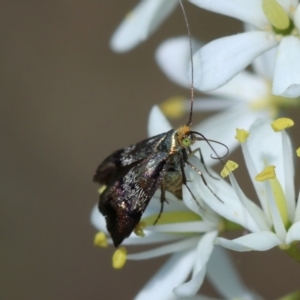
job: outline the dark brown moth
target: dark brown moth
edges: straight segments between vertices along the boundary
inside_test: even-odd
[[[101,185],[103,190],[100,195],[99,208],[100,212],[105,216],[108,230],[115,246],[119,246],[133,231],[139,222],[146,208],[157,189],[161,189],[161,213],[163,209],[163,205],[166,200],[165,193],[167,191],[175,195],[178,199],[182,199],[182,184],[188,187],[184,169],[185,165],[187,164],[197,171],[205,182],[204,178],[200,171],[190,164],[188,160],[189,153],[191,153],[190,146],[197,141],[204,140],[209,141],[201,134],[191,130],[193,103],[193,69],[192,71],[191,106],[189,120],[187,124],[183,126],[144,140],[138,143],[116,151],[106,158],[99,166],[95,174],[93,179]],[[187,19],[183,8],[184,17],[188,28]],[[188,32],[190,37],[189,27]]]

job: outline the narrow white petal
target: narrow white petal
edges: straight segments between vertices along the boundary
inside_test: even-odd
[[[156,61],[162,70],[167,76],[171,80],[179,85],[187,88],[191,88],[191,83],[188,76],[189,68],[189,64],[191,59],[190,46],[190,42],[188,36],[183,36],[181,37],[171,38],[167,40],[160,44],[156,51],[155,55]],[[200,43],[193,40],[192,43],[193,47],[195,50],[200,48]]]
[[[256,294],[254,294],[243,284],[231,258],[228,254],[226,250],[219,246],[215,246],[213,252],[209,261],[207,265],[207,276],[215,288],[221,296],[225,299],[246,299],[250,300],[259,299]]]
[[[277,0],[279,4],[283,7],[286,12],[289,13],[296,8],[299,2],[297,1],[299,0]]]
[[[195,248],[199,240],[200,236],[196,236],[188,239],[184,239],[176,242],[167,244],[147,251],[141,252],[134,254],[128,254],[127,257],[128,260],[142,260],[149,259],[161,256],[172,253],[184,251],[186,250]]]
[[[282,219],[277,205],[275,199],[271,186],[270,182],[268,180],[263,183],[266,185],[266,189],[268,204],[270,210],[272,221],[273,221],[274,229],[278,238],[281,239],[282,243],[285,241],[287,233]]]
[[[272,34],[261,31],[252,31],[227,37],[220,38],[209,43],[203,47],[194,54],[195,80],[195,87],[202,91],[209,91],[218,88],[223,85],[245,68],[259,55],[275,46],[277,42]]]
[[[249,214],[257,225],[257,231],[262,231],[271,229],[270,228],[270,226],[269,226],[266,218],[262,210],[253,202],[248,199],[242,190],[239,186],[233,174],[231,174],[233,173],[229,174],[230,181],[232,186],[240,200],[245,207]],[[245,219],[245,224],[243,225],[246,229],[247,228],[248,220]]]
[[[284,153],[283,158],[284,169],[285,189],[285,194],[288,212],[290,222],[294,221],[296,204],[295,202],[296,198],[295,197],[295,191],[294,180],[295,172],[294,168],[293,151],[294,151],[292,147],[291,140],[286,131],[285,130],[281,132],[282,141],[282,145],[283,147],[282,152]]]
[[[210,174],[216,178],[219,178],[219,180],[212,178],[207,174],[199,160],[199,158],[193,156],[189,158],[190,163],[199,169],[203,174],[207,183],[206,186],[200,175],[193,170],[188,171],[190,166],[186,166],[185,170],[187,170],[188,178],[188,185],[191,189],[196,199],[202,199],[211,209],[219,214],[225,218],[234,222],[242,225],[243,227],[245,224],[250,231],[257,231],[258,228],[257,225],[239,200],[233,188],[224,180],[211,170],[209,170]],[[204,211],[204,218],[205,216],[205,209]],[[213,191],[216,195],[211,192]]]
[[[143,0],[127,15],[123,21],[119,26],[113,35],[111,39],[111,47],[114,51],[118,52],[122,52],[129,51],[141,42],[147,39],[149,35],[155,31],[159,26],[169,15],[173,11],[179,2],[175,0]]]
[[[238,146],[238,142],[235,138],[236,132],[236,128],[249,129],[251,125],[257,118],[266,116],[266,112],[262,111],[258,111],[250,110],[248,106],[240,104],[241,105],[236,105],[224,111],[214,115],[206,119],[199,124],[195,125],[193,129],[198,132],[202,134],[208,139],[217,141],[224,144],[232,151]],[[218,163],[220,161],[211,158],[212,150],[207,143],[203,141],[203,142],[195,144],[194,148],[200,147],[206,164],[211,165]],[[225,148],[220,145],[212,143],[212,145],[220,157],[225,153]]]
[[[200,112],[215,111],[222,110],[230,108],[237,103],[233,100],[235,99],[226,99],[223,95],[223,98],[221,94],[219,98],[214,97],[214,98],[207,97],[195,98],[194,99],[193,111],[196,112]],[[190,103],[187,103],[186,107],[188,112],[190,108]]]
[[[275,246],[282,244],[282,243],[274,233],[270,232],[257,232],[255,233],[251,233],[233,240],[229,240],[224,238],[216,238],[216,244],[232,250],[242,252],[255,250],[258,251],[265,251],[270,249],[274,247]]]
[[[172,127],[168,120],[166,118],[157,105],[156,105],[154,106],[153,106],[150,112],[148,122],[148,136],[151,137],[168,131],[173,128]]]
[[[294,98],[300,96],[300,41],[298,37],[292,36],[285,36],[282,40],[278,48],[277,55],[276,64],[274,73],[273,88],[273,94],[277,95]]]
[[[248,155],[244,155],[246,166],[250,172],[251,179],[261,201],[266,201],[266,192],[264,183],[258,182],[253,178],[265,169],[266,165],[276,165],[276,175],[278,179],[282,186],[284,192],[286,191],[284,174],[285,174],[284,156],[290,154],[283,152],[285,145],[282,144],[282,140],[281,133],[277,133],[273,131],[270,125],[272,120],[267,118],[258,120],[251,126],[250,131],[250,135],[246,142],[242,147],[247,147]],[[249,154],[251,159],[247,159]]]
[[[298,222],[293,224],[290,228],[287,234],[286,240],[286,244],[289,244],[295,241],[299,241],[300,239],[300,221]]]
[[[268,24],[268,22],[262,10],[261,5],[261,0],[242,1],[238,0],[219,0],[221,1],[213,0],[215,1],[209,0],[188,0],[192,3],[202,8],[238,19],[244,22],[252,23],[253,25],[262,29]]]
[[[298,30],[299,32],[300,28],[300,5],[298,5],[294,14],[294,23]]]
[[[198,291],[203,282],[205,276],[206,270],[206,265],[211,255],[214,245],[214,241],[218,233],[217,231],[211,231],[213,232],[206,233],[201,239],[198,244],[197,249],[197,253],[196,260],[194,266],[193,275],[191,280],[175,288],[174,291],[175,295],[179,297],[187,297],[195,295]]]
[[[147,300],[151,299],[164,300],[174,299],[174,295],[172,291],[173,288],[185,281],[191,271],[195,259],[196,251],[195,249],[193,250],[188,250],[174,254],[142,289],[135,298],[135,300]]]
[[[295,213],[294,222],[299,222],[300,220],[300,191],[299,189],[297,200],[296,208]]]
[[[211,222],[205,221],[193,221],[195,222],[174,223],[170,224],[156,225],[152,226],[148,226],[147,229],[148,230],[155,232],[159,232],[178,233],[182,232],[183,233],[200,233],[210,231],[216,228],[216,224]]]

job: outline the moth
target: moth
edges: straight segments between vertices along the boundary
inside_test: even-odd
[[[161,190],[161,209],[159,215],[162,213],[163,205],[166,200],[165,194],[167,190],[179,199],[182,199],[182,184],[188,187],[184,169],[186,164],[196,170],[205,182],[204,178],[199,170],[189,163],[188,158],[191,151],[191,146],[197,141],[204,140],[208,141],[202,134],[192,131],[191,126],[192,122],[193,100],[193,70],[192,72],[191,99],[191,107],[189,119],[186,125],[180,127],[144,140],[128,147],[115,151],[100,164],[94,176],[93,180],[99,183],[103,190],[100,195],[99,208],[100,211],[106,219],[107,229],[110,234],[116,248],[131,234],[139,222],[152,197],[159,187]],[[191,58],[192,54],[191,38],[190,39]],[[185,13],[183,9],[184,16],[187,24]],[[190,37],[189,28],[188,27],[188,33]],[[208,188],[213,192],[207,184]]]

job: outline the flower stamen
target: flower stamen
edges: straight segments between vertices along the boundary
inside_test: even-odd
[[[107,238],[104,232],[99,232],[95,235],[94,240],[94,245],[100,247],[104,248],[108,247],[108,243]]]
[[[167,99],[159,105],[162,111],[168,118],[173,119],[177,119],[183,116],[184,116],[186,109],[184,108],[186,108],[185,104],[186,100],[184,97],[180,96],[174,96]]]
[[[259,182],[262,182],[267,180],[276,178],[275,167],[276,166],[270,165],[272,166],[267,166],[264,170],[255,177],[255,180]]]
[[[236,129],[236,133],[235,140],[236,138],[239,142],[240,143],[244,143],[248,138],[250,134],[249,132],[243,129],[236,128],[238,129]]]
[[[121,247],[115,251],[112,258],[112,262],[113,268],[117,269],[121,269],[125,265],[127,258],[127,251],[125,247]]]
[[[271,125],[272,129],[276,132],[278,132],[293,126],[294,125],[294,121],[292,119],[288,118],[278,118],[278,119],[272,122]]]
[[[229,160],[228,160],[225,165],[221,172],[222,173],[220,173],[223,178],[227,177],[231,172],[238,168],[238,164],[233,161]]]

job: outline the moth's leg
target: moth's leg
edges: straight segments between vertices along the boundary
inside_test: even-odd
[[[160,218],[163,211],[164,206],[164,202],[167,202],[165,195],[165,190],[163,184],[161,184],[161,195],[160,199],[161,205],[160,211],[158,215],[158,216],[153,224],[154,225],[158,222],[159,218]]]
[[[224,203],[212,190],[207,183],[205,179],[205,178],[200,170],[193,165],[187,160],[184,162],[188,165],[200,175],[203,181],[203,182],[210,191],[220,202]]]
[[[184,157],[180,159],[180,164],[182,176],[182,183],[185,185],[192,196],[192,197],[197,204],[198,204],[200,208],[202,208],[200,204],[198,202],[196,198],[189,187],[187,183],[187,179],[184,171]]]
[[[196,148],[195,150],[191,151],[190,147],[189,150],[190,151],[188,155],[189,156],[190,156],[196,153],[197,152],[199,152],[200,160],[200,161],[204,167],[205,170],[210,177],[214,179],[219,180],[219,178],[215,177],[209,173],[209,172],[206,166],[201,150],[201,148]]]

